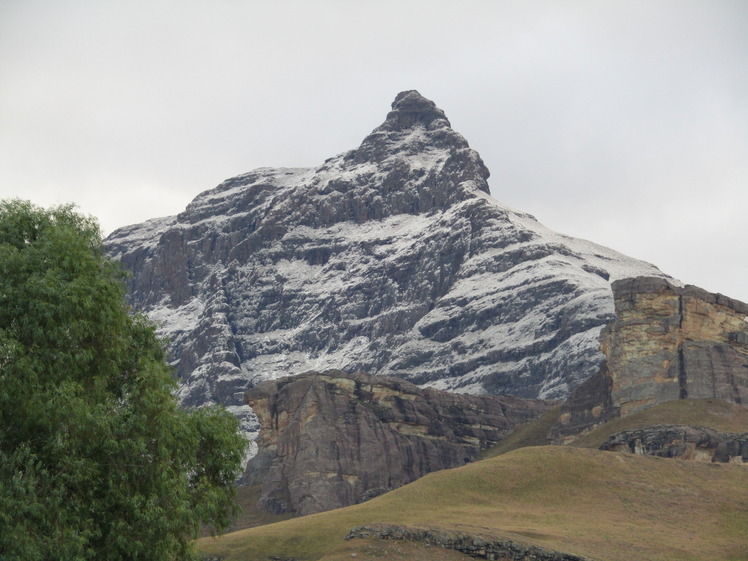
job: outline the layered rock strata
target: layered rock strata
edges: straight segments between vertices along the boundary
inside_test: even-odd
[[[623,416],[663,402],[681,398],[715,398],[741,405],[748,400],[748,305],[720,294],[713,294],[694,286],[679,288],[660,278],[637,278],[619,281],[613,285],[617,319],[601,334],[601,343],[611,383],[611,400]]]
[[[651,455],[660,457],[685,459],[708,462],[733,463],[748,463],[748,433],[738,434],[721,433],[708,428],[673,425],[671,426],[656,426],[621,432],[610,437],[600,448],[601,450],[616,451],[624,451],[640,455]]]
[[[401,377],[417,384],[465,392],[560,398],[599,369],[602,359],[597,340],[601,327],[614,318],[610,280],[635,275],[662,275],[655,267],[594,244],[549,231],[528,214],[508,209],[489,196],[488,171],[477,152],[452,128],[443,111],[414,90],[398,94],[386,119],[355,149],[331,158],[314,169],[258,169],[230,179],[196,197],[181,214],[123,228],[106,239],[107,250],[132,273],[129,283],[132,305],[155,320],[171,343],[182,403],[193,406],[219,401],[244,419],[246,431],[258,428],[242,398],[245,391],[261,381],[312,370],[335,368]]]
[[[714,398],[740,405],[748,405],[748,304],[692,286],[678,287],[661,278],[641,277],[617,281],[612,284],[617,318],[601,332],[600,343],[605,359],[603,368],[578,388],[570,397],[554,430],[555,439],[564,439],[611,418],[630,414],[661,403],[682,398]]]
[[[387,377],[329,371],[322,373],[310,373],[262,383],[248,392],[247,399],[261,421],[257,455],[249,463],[245,484],[261,484],[260,508],[273,513],[293,512],[303,515],[354,504],[410,482],[430,472],[463,465],[475,458],[481,450],[499,442],[507,432],[544,412],[549,406],[543,401],[506,397],[465,395],[418,387],[405,381]]]

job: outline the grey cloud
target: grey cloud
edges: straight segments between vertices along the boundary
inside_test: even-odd
[[[531,212],[551,228],[599,242],[653,263],[680,279],[748,301],[748,260],[745,253],[748,163],[748,3],[727,0],[594,2],[489,1],[231,2],[32,3],[13,0],[0,6],[0,197],[23,196],[41,204],[74,201],[100,218],[106,231],[158,215],[178,213],[192,197],[227,177],[260,166],[309,166],[355,145],[383,119],[396,92],[415,87],[445,110],[455,128],[480,152],[491,171],[491,193],[503,203]]]

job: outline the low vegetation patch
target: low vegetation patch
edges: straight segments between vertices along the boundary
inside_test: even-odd
[[[437,547],[427,544],[396,540],[383,540],[375,538],[349,540],[334,548],[322,558],[322,561],[380,561],[384,559],[388,561],[406,561],[417,560],[440,561],[466,561],[466,556],[458,551]]]
[[[266,512],[260,509],[256,506],[260,496],[260,485],[244,486],[238,487],[236,495],[236,502],[239,508],[239,513],[230,526],[227,532],[232,532],[243,529],[266,525],[290,519],[294,517],[294,513],[289,513],[278,515]],[[209,528],[204,528],[202,534],[204,536],[212,535]]]

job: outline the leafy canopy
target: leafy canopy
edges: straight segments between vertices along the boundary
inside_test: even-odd
[[[0,557],[4,560],[169,560],[194,558],[191,542],[204,524],[216,531],[225,530],[235,514],[234,487],[246,445],[234,417],[218,407],[189,411],[179,409],[173,396],[174,382],[153,325],[143,316],[131,314],[126,303],[122,271],[104,255],[97,221],[80,215],[70,205],[44,210],[26,201],[0,201]]]

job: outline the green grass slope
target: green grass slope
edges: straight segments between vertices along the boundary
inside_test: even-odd
[[[323,557],[320,561],[382,561],[382,559],[389,561],[470,561],[470,557],[458,551],[432,546],[428,544],[408,542],[399,540],[383,540],[375,538],[357,539],[344,542]]]
[[[360,505],[235,532],[218,539],[206,538],[198,543],[205,555],[229,560],[268,560],[271,556],[313,560],[338,558],[348,529],[358,525],[399,524],[505,537],[516,541],[582,555],[602,561],[627,561],[631,559],[694,561],[703,559],[733,561],[748,558],[748,466],[711,464],[628,455],[574,447],[537,446],[525,448],[458,468],[429,474],[418,481]]]
[[[531,446],[542,446],[551,444],[548,435],[553,425],[559,417],[561,410],[559,405],[548,410],[542,415],[529,423],[522,426],[508,435],[498,444],[484,451],[481,455],[481,459],[485,459],[494,457],[520,448]]]

